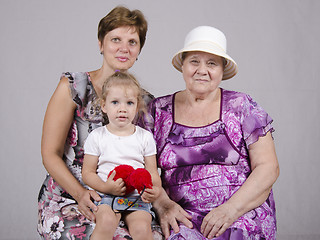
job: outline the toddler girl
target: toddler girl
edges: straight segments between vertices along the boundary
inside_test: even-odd
[[[154,139],[152,134],[133,123],[135,119],[144,109],[142,97],[142,91],[138,82],[133,75],[122,72],[116,72],[105,81],[102,90],[101,109],[103,113],[107,115],[108,121],[107,125],[103,126],[92,131],[89,135],[85,143],[84,148],[85,153],[82,172],[83,182],[96,191],[101,195],[102,199],[98,204],[98,210],[94,213],[96,217],[96,226],[90,239],[94,240],[99,239],[112,239],[119,222],[122,217],[126,224],[133,239],[152,239],[151,222],[154,215],[151,209],[151,203],[158,197],[160,192],[161,182],[157,169],[156,156],[156,148]],[[152,189],[146,188],[138,201],[126,211],[120,211],[128,208],[139,196],[136,190],[131,194],[124,196],[126,189],[123,179],[114,180],[116,172],[112,171],[115,167],[123,164],[130,165],[134,168],[145,168],[151,175],[153,185]]]

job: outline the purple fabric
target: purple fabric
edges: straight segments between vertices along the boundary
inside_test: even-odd
[[[205,239],[199,231],[195,229],[190,229],[182,225],[180,227],[180,232],[176,234],[173,233],[173,230],[169,239],[170,240],[198,240]],[[218,237],[212,238],[215,240],[245,240],[250,239],[244,233],[241,229],[232,228],[228,228],[222,235]],[[256,238],[259,239],[261,238]]]
[[[175,123],[173,115],[174,109],[174,94],[155,99],[150,106],[150,116],[148,127],[154,134],[158,149],[158,163],[162,170],[162,179],[164,187],[171,199],[178,203],[191,214],[195,228],[191,230],[183,226],[178,234],[173,234],[170,239],[206,239],[199,232],[200,227],[203,219],[210,210],[226,202],[243,184],[251,172],[248,153],[248,146],[257,141],[259,137],[274,131],[271,125],[272,121],[269,115],[246,94],[222,89],[220,119],[211,124],[201,127],[190,127]],[[261,206],[246,213],[233,223],[225,234],[218,239],[275,239],[276,231],[275,207],[272,191],[267,200]]]

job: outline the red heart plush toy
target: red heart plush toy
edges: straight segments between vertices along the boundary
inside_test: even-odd
[[[129,175],[128,180],[129,184],[133,186],[134,188],[138,190],[139,194],[145,188],[152,188],[153,184],[152,183],[152,179],[150,174],[146,169],[142,168],[138,168],[135,170]]]
[[[126,195],[130,193],[135,189],[137,189],[139,193],[145,188],[152,188],[153,184],[152,183],[152,179],[150,174],[146,169],[142,168],[134,169],[132,166],[128,165],[120,165],[116,167],[111,171],[110,172],[108,176],[109,177],[113,171],[116,171],[116,176],[115,174],[114,180],[117,180],[118,178],[122,178],[126,186]]]

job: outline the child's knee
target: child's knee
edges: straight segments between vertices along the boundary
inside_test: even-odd
[[[139,233],[145,234],[151,232],[152,232],[151,229],[151,223],[147,222],[143,221],[145,222],[138,222],[137,221],[136,226],[132,227],[134,231],[138,232]]]
[[[137,224],[137,225],[133,227],[129,228],[130,235],[134,238],[132,239],[151,239],[152,235],[151,224],[143,223],[145,225],[141,225],[142,223]]]
[[[98,210],[96,214],[96,222],[97,226],[101,226],[104,231],[109,231],[115,229],[118,225],[120,218],[120,216],[118,216],[113,212],[109,206],[105,205],[100,205]]]
[[[129,231],[132,236],[135,236],[136,239],[150,239],[148,238],[152,235],[151,224],[152,218],[150,214],[146,212],[139,212],[141,213],[136,212],[134,213],[132,213],[129,219],[127,218],[126,218]]]

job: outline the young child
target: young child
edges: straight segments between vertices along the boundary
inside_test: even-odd
[[[99,209],[94,213],[96,217],[96,226],[90,239],[92,240],[101,239],[112,239],[121,217],[123,218],[133,239],[153,239],[151,227],[151,222],[154,214],[151,210],[151,203],[159,196],[161,184],[161,180],[157,170],[155,142],[151,133],[133,124],[133,122],[138,113],[144,109],[144,103],[142,99],[142,91],[138,82],[131,74],[121,72],[117,72],[110,77],[105,82],[102,89],[101,110],[107,115],[109,122],[106,126],[99,127],[90,133],[85,143],[84,148],[85,153],[82,174],[83,180],[85,184],[99,192],[102,197],[102,201],[97,203]],[[108,179],[108,175],[115,167],[123,164],[131,165],[134,169],[139,168],[145,168],[151,174],[153,186],[152,189],[146,188],[141,197],[136,203],[126,211],[120,214],[117,210],[122,210],[128,207],[125,203],[131,203],[135,201],[139,195],[136,190],[131,194],[124,196],[126,188],[124,182],[121,178],[114,180],[116,172],[112,172]]]

